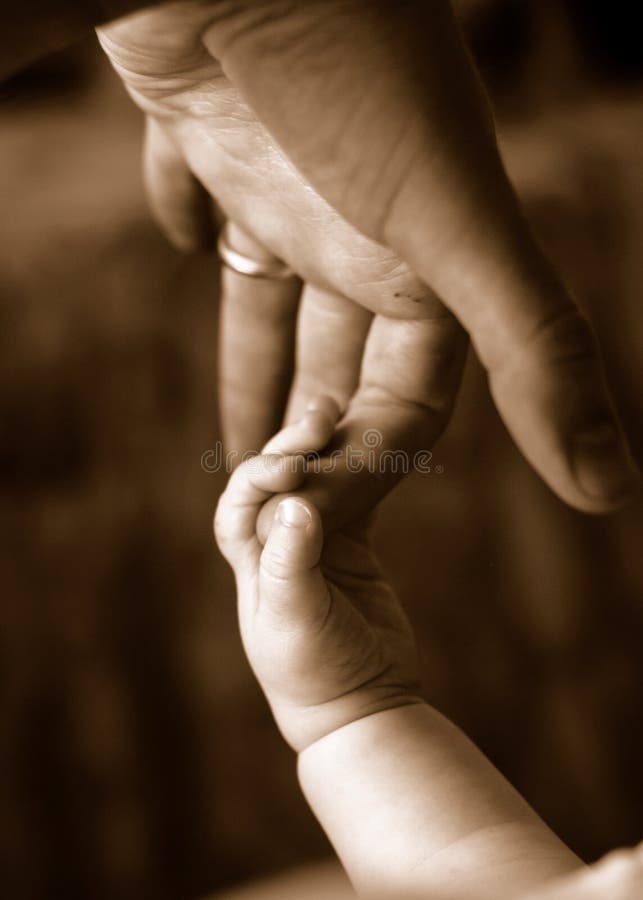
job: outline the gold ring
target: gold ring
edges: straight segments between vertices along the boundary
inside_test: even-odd
[[[220,231],[217,244],[218,253],[222,263],[228,268],[241,275],[253,278],[285,279],[295,276],[295,272],[285,263],[276,257],[272,261],[257,260],[242,253],[231,247],[228,241],[228,228],[226,223]]]

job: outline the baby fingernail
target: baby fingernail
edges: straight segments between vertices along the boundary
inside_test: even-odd
[[[293,498],[288,498],[279,503],[277,511],[280,522],[287,527],[303,528],[312,522],[312,517],[307,507]]]
[[[573,445],[573,464],[580,486],[588,496],[598,499],[617,499],[634,493],[640,481],[640,474],[625,444],[614,426],[607,421],[576,435]]]

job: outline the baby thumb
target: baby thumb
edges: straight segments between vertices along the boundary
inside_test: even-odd
[[[318,512],[310,503],[298,498],[288,497],[279,502],[261,557],[258,614],[269,617],[273,626],[285,630],[296,630],[307,627],[325,618],[330,600],[328,589],[318,565],[323,543],[322,525]]]

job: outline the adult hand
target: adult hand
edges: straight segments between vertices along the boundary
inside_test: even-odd
[[[461,322],[488,371],[491,389],[500,413],[523,453],[556,493],[573,506],[593,513],[613,509],[635,489],[638,479],[610,401],[593,335],[529,233],[501,164],[486,102],[446,3],[327,0],[176,3],[120,21],[100,31],[101,42],[137,103],[148,113],[147,181],[156,215],[178,245],[191,245],[208,237],[204,187],[237,227],[232,233],[239,251],[284,259],[306,282],[298,328],[296,372],[289,414],[297,417],[308,399],[323,390],[344,403],[350,397],[348,438],[373,425],[385,433],[387,445],[431,445],[449,418],[465,358]],[[222,411],[233,446],[256,449],[277,424],[290,374],[299,289],[296,282],[251,281],[228,271],[224,281]],[[368,490],[383,490],[383,481],[374,478]]]

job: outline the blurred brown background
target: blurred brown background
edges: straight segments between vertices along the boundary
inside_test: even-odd
[[[5,900],[189,898],[323,855],[329,850],[297,790],[292,756],[279,737],[240,652],[231,578],[211,541],[210,518],[225,476],[202,472],[200,457],[217,439],[215,387],[217,264],[213,254],[184,259],[167,246],[146,213],[139,171],[140,117],[90,41],[44,63],[4,86],[0,111],[0,889]],[[643,836],[643,604],[642,503],[610,518],[589,519],[564,508],[525,466],[496,417],[480,372],[472,360],[456,417],[433,457],[446,471],[407,482],[385,505],[377,532],[385,560],[419,631],[429,696],[473,737],[574,849],[588,858]],[[461,1],[458,6],[495,101],[505,157],[538,231],[598,327],[619,404],[641,461],[643,313],[639,303],[643,225],[641,59],[628,3]]]

